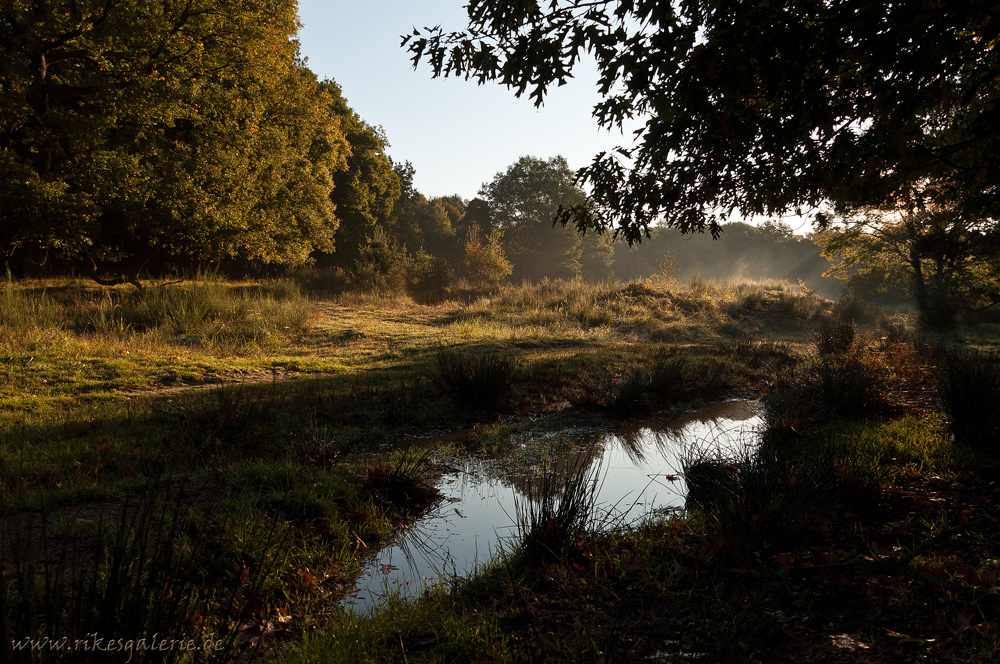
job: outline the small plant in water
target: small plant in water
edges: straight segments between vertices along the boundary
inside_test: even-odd
[[[592,454],[584,454],[573,458],[567,465],[545,464],[535,473],[528,476],[525,486],[525,498],[515,501],[515,514],[524,562],[531,565],[542,565],[560,560],[574,541],[587,531],[602,527],[597,501],[601,483],[600,463],[591,467]]]

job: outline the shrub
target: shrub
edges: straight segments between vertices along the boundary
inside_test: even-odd
[[[492,230],[483,242],[479,227],[474,224],[470,228],[464,248],[465,252],[464,262],[471,280],[480,287],[497,288],[504,278],[512,274],[513,266],[506,257],[502,247],[503,232],[499,230]]]
[[[751,313],[765,309],[769,302],[766,290],[762,284],[754,284],[747,283],[736,286],[735,300],[731,306],[734,313],[738,315]]]
[[[905,325],[901,323],[894,323],[885,317],[881,317],[878,323],[878,329],[881,336],[881,340],[885,346],[908,342],[913,337],[907,329]]]
[[[803,518],[809,498],[796,488],[788,461],[769,449],[759,448],[748,441],[736,454],[728,455],[711,446],[688,447],[682,456],[681,465],[689,490],[686,508],[697,514],[708,538],[715,541],[714,549],[745,562],[757,560],[759,555],[793,548],[802,538],[805,524]]]
[[[385,230],[377,226],[359,251],[359,256],[354,266],[353,272],[356,282],[360,287],[379,294],[392,294],[401,292],[406,288],[407,272],[410,267],[410,260],[405,248],[391,238]]]
[[[709,538],[715,541],[716,549],[745,563],[763,560],[761,556],[789,550],[807,542],[819,524],[838,519],[846,509],[859,513],[878,506],[892,449],[881,437],[867,435],[862,431],[844,435],[841,430],[825,429],[813,433],[797,447],[771,441],[767,435],[762,445],[746,444],[734,454],[726,455],[713,446],[687,448],[681,460],[683,473],[688,486],[686,508],[698,516]]]
[[[454,280],[453,271],[445,258],[438,256],[432,256],[425,251],[421,249],[413,259],[409,277],[408,291],[417,301],[429,303],[438,302],[448,295]]]
[[[886,415],[891,409],[887,396],[887,385],[884,368],[869,356],[857,353],[841,357],[828,356],[796,372],[783,376],[764,399],[768,419],[775,426],[793,425],[798,422],[824,422],[837,417],[860,418]]]
[[[301,291],[314,295],[336,295],[347,290],[351,281],[349,275],[341,268],[319,268],[310,266],[298,268],[289,274],[289,279],[300,287]]]
[[[879,308],[872,304],[860,298],[850,295],[846,295],[839,300],[834,306],[832,312],[834,317],[845,323],[852,323],[871,324],[876,322],[879,316]]]

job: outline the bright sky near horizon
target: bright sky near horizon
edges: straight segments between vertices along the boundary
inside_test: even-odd
[[[536,109],[527,95],[517,100],[513,92],[497,84],[482,85],[459,79],[432,79],[427,65],[414,71],[407,52],[400,47],[401,37],[417,27],[441,25],[447,31],[466,27],[465,0],[365,0],[359,1],[299,0],[301,51],[317,76],[338,81],[348,102],[366,122],[383,128],[391,145],[387,151],[395,161],[410,161],[415,168],[415,187],[427,196],[458,194],[467,199],[474,198],[482,184],[527,153],[545,159],[562,154],[574,169],[587,165],[598,152],[631,142],[631,136],[600,130],[591,115],[593,106],[599,99],[596,89],[596,68],[580,69],[575,80],[560,88],[552,89],[543,107]]]
[[[482,85],[461,79],[432,79],[428,65],[414,71],[409,54],[400,44],[402,35],[411,33],[414,27],[441,25],[445,31],[460,30],[467,26],[466,0],[299,0],[301,51],[313,73],[338,81],[348,102],[368,124],[383,127],[390,144],[388,153],[396,162],[409,161],[415,166],[415,188],[428,197],[458,194],[467,200],[476,197],[479,188],[522,156],[531,155],[545,159],[562,154],[574,170],[589,164],[595,155],[632,142],[631,132],[641,125],[637,120],[623,133],[601,130],[592,115],[593,106],[598,102],[596,65],[584,61],[574,71],[576,78],[563,87],[551,88],[544,105],[538,109],[526,95],[518,100],[509,89],[493,82]],[[808,220],[791,215],[780,218],[800,234],[813,230]]]

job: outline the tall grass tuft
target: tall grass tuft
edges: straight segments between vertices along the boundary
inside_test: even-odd
[[[44,292],[34,293],[22,288],[17,288],[9,275],[0,287],[0,328],[7,328],[17,333],[39,328],[61,328],[65,323],[64,313],[59,305]]]
[[[797,359],[789,344],[768,339],[756,339],[746,336],[739,336],[735,338],[721,340],[718,344],[718,348],[721,354],[752,369],[768,368],[776,370],[795,363]]]
[[[1000,434],[1000,355],[994,352],[958,350],[946,353],[943,374],[938,390],[957,440],[979,449],[994,451]]]
[[[748,441],[734,453],[723,453],[714,445],[694,445],[685,450],[681,463],[688,490],[686,508],[697,516],[716,549],[745,563],[762,560],[762,556],[795,548],[807,542],[824,522],[837,519],[846,509],[858,513],[875,508],[880,502],[883,482],[889,474],[889,459],[895,451],[883,438],[867,435],[865,431],[839,425],[839,429],[829,428],[816,432],[794,447],[766,437],[760,445]]]
[[[202,642],[201,627],[193,617],[209,615],[215,600],[199,592],[196,561],[205,552],[185,534],[191,522],[189,512],[178,503],[162,504],[151,489],[138,505],[125,503],[116,524],[101,519],[90,532],[76,533],[66,523],[61,538],[53,537],[47,512],[37,519],[26,513],[10,514],[4,519],[3,554],[5,562],[13,565],[15,574],[0,584],[0,598],[10,636],[0,647],[17,661],[90,661],[94,654],[74,642],[100,638],[114,650],[99,661],[177,661],[186,655],[175,647],[174,652],[140,651],[139,639],[148,644],[161,638]],[[232,648],[235,638],[231,624],[217,624],[218,656]],[[34,652],[25,652],[15,644],[23,645],[30,640],[48,645]],[[78,541],[90,542],[81,548]]]
[[[590,466],[591,455],[581,455],[567,465],[544,464],[539,471],[528,476],[524,489],[524,497],[515,501],[515,515],[523,560],[528,565],[542,565],[559,561],[567,551],[584,533],[604,526],[598,507],[597,500],[601,484],[601,465]]]
[[[391,462],[377,463],[367,469],[363,479],[364,487],[382,501],[400,507],[407,507],[417,510],[423,510],[440,497],[440,492],[427,480],[425,470],[429,456],[428,452],[417,453],[406,451],[399,453]]]
[[[513,354],[501,352],[491,352],[483,354],[474,354],[443,348],[436,352],[432,379],[461,403],[475,407],[492,407],[511,394],[514,388],[514,378],[520,365],[519,359]]]
[[[791,469],[786,459],[770,450],[761,449],[747,440],[737,452],[725,454],[712,444],[689,446],[681,457],[681,468],[688,486],[687,509],[697,514],[704,527],[706,536],[713,540],[721,553],[738,558],[745,562],[764,554],[790,547],[800,539],[802,526],[798,522],[807,505],[802,495],[792,490]]]
[[[846,295],[835,304],[832,312],[834,317],[846,323],[874,324],[879,318],[881,313],[878,307],[866,301],[851,295]]]
[[[854,343],[856,335],[856,327],[853,321],[835,320],[828,318],[821,318],[818,322],[814,337],[818,352],[822,356],[846,354]]]
[[[858,352],[841,357],[827,356],[791,373],[781,376],[772,386],[772,390],[764,399],[770,424],[774,426],[796,426],[801,423],[820,423],[839,417],[850,419],[883,416],[891,412],[885,368],[869,355]]]

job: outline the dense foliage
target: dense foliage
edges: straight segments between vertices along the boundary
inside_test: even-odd
[[[586,252],[593,268],[586,276],[599,278],[610,271],[611,247],[595,235],[582,236],[567,228],[556,226],[555,219],[559,208],[584,205],[587,195],[574,181],[574,176],[565,159],[559,156],[545,160],[526,155],[483,185],[479,193],[487,214],[489,227],[503,231],[505,253],[512,263],[514,278],[571,278],[581,275],[582,261]]]
[[[208,259],[234,258],[259,263],[302,263],[314,249],[330,249],[337,223],[331,198],[332,174],[345,168],[348,147],[338,119],[330,111],[331,100],[297,58],[296,3],[292,0],[148,1],[98,0],[41,2],[13,0],[0,4],[0,183],[2,243],[39,258],[52,254],[96,267],[99,262],[142,264],[168,255]]]

